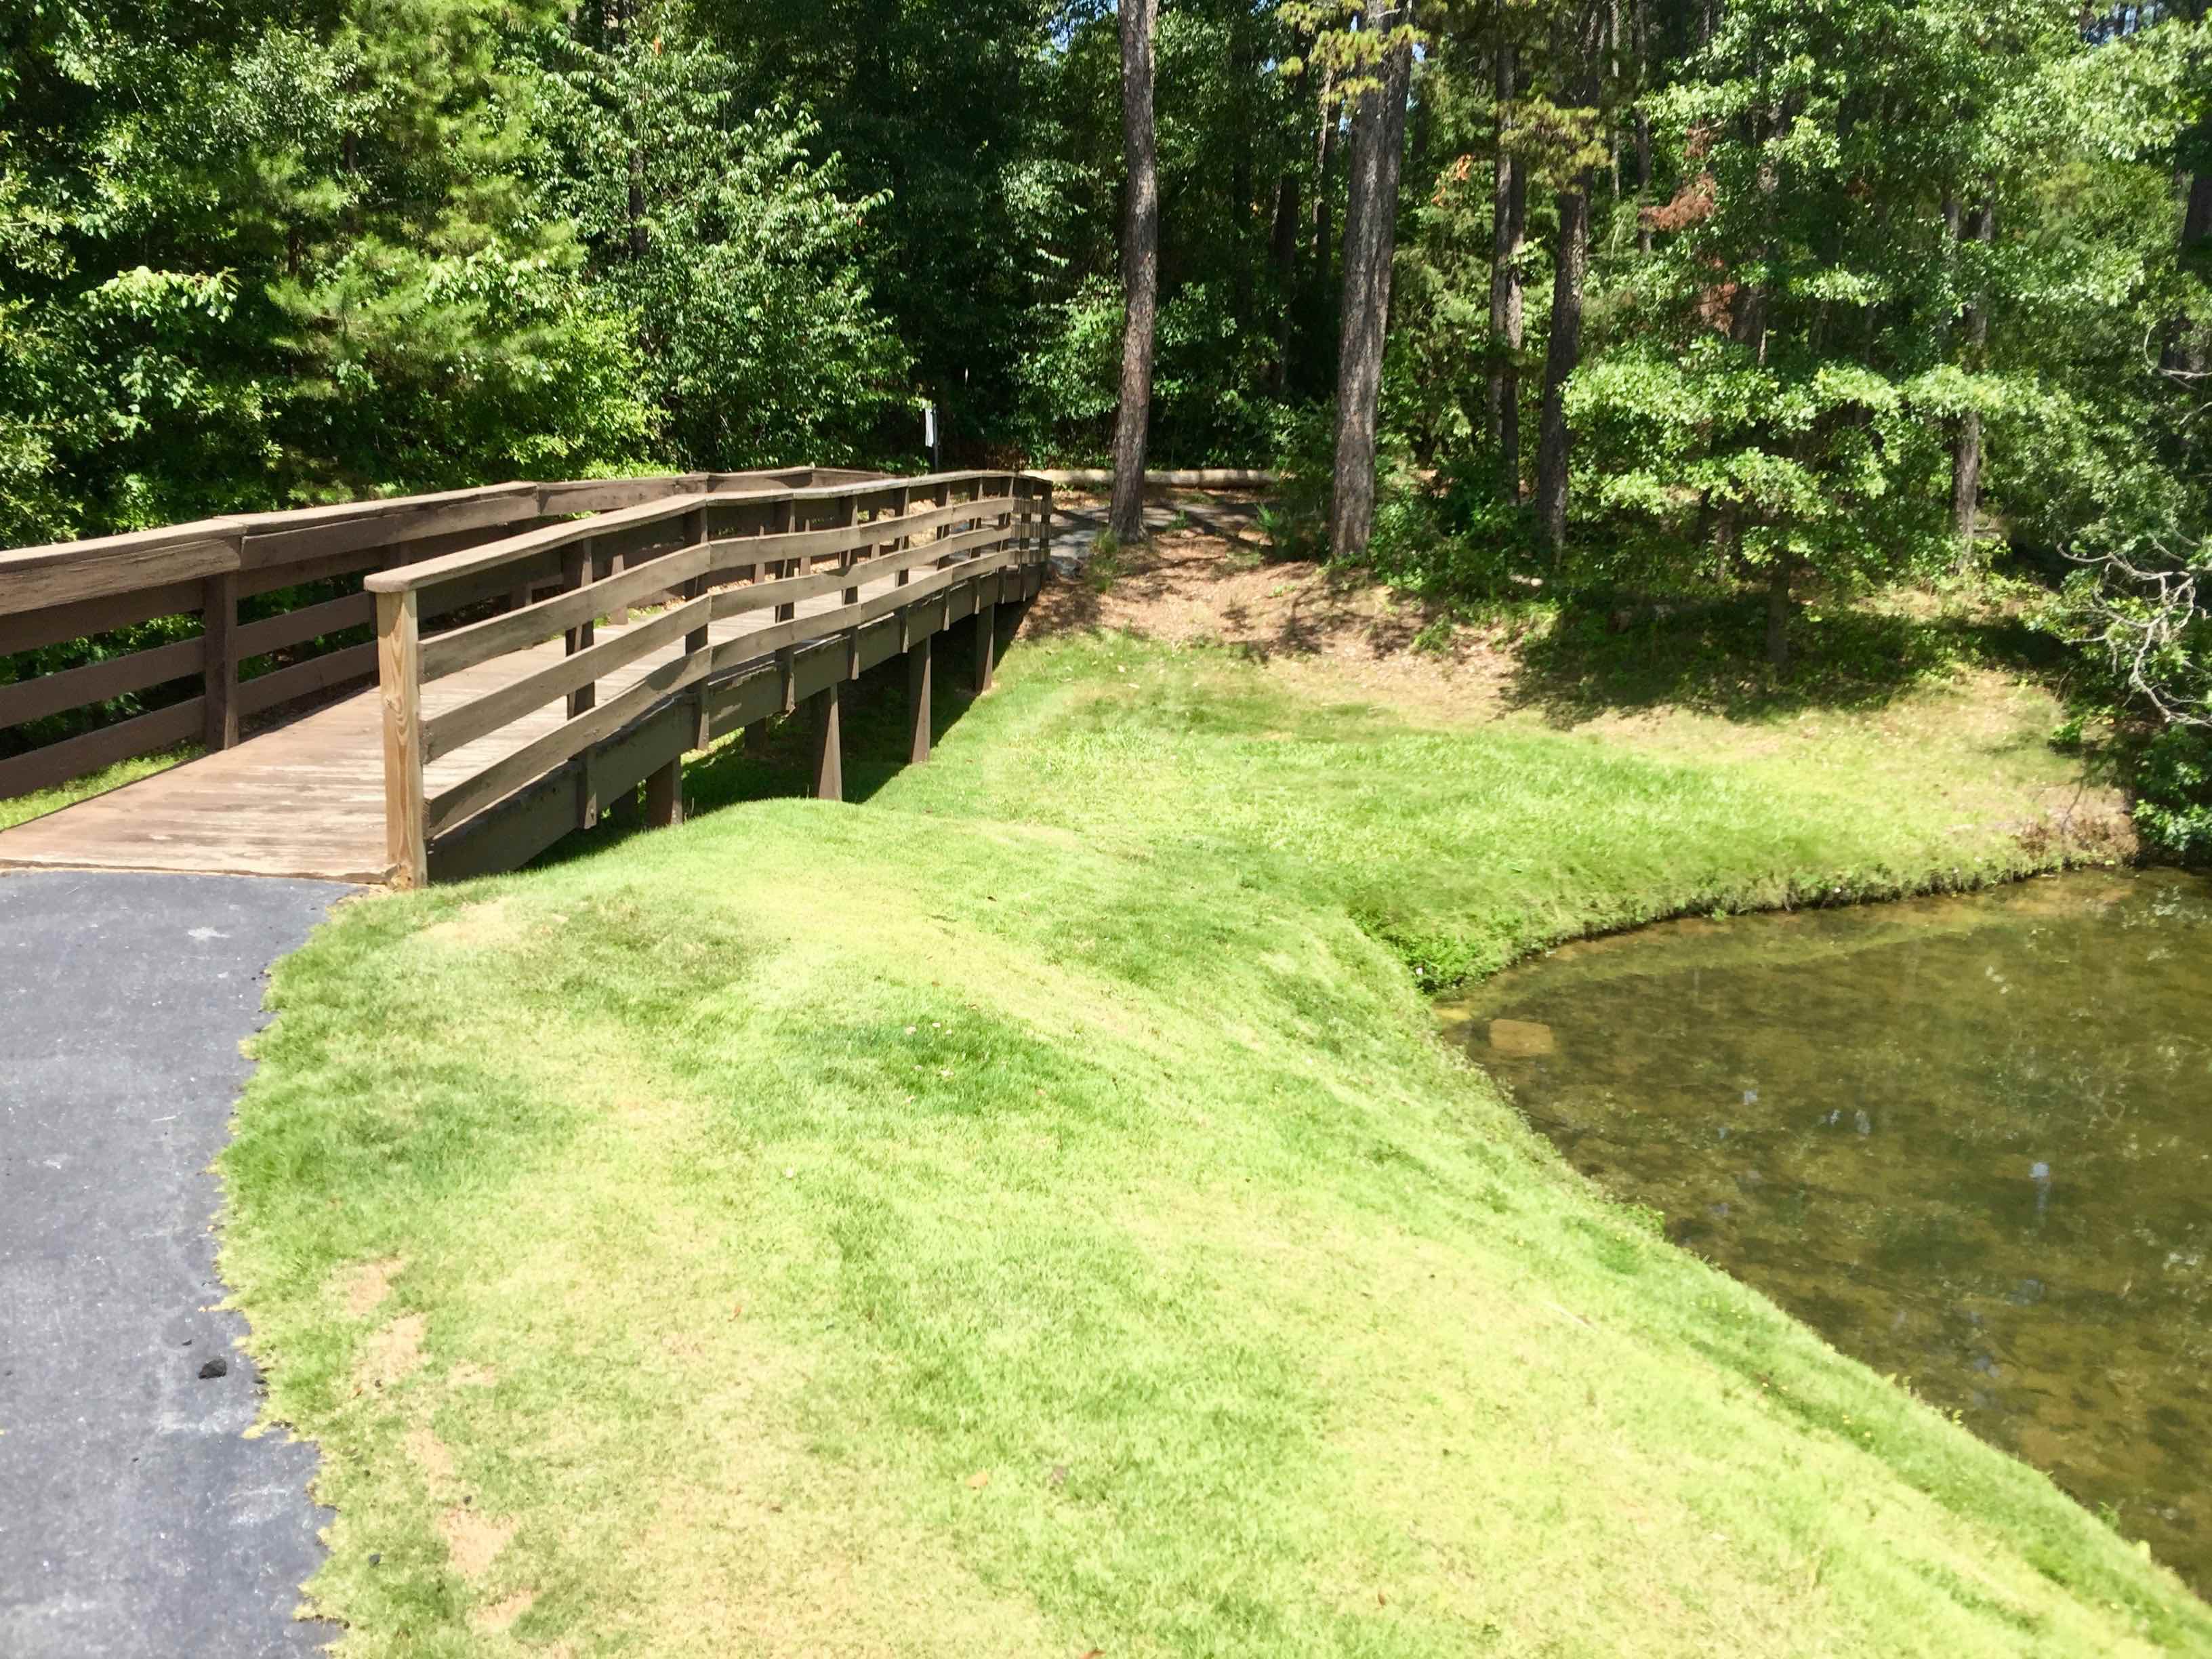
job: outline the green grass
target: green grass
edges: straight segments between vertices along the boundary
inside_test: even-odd
[[[1972,883],[2033,861],[2003,825],[1938,790],[1955,769],[2057,769],[1990,731],[1893,755],[1881,787],[1794,730],[1698,761],[1538,728],[1446,729],[1296,693],[1258,667],[1110,639],[1019,648],[922,769],[892,765],[894,708],[860,708],[845,807],[767,799],[495,881],[351,904],[281,968],[226,1176],[225,1267],[269,1370],[270,1413],[322,1443],[332,1557],[312,1588],[355,1653],[1249,1655],[2075,1654],[2212,1650],[2212,1611],[2036,1473],[1986,1448],[1595,1194],[1437,1039],[1422,984],[1487,969],[1543,942],[1667,914]],[[691,787],[711,798],[773,785],[789,761],[775,749],[701,763]]]
[[[89,798],[104,793],[192,758],[201,752],[198,745],[185,746],[122,762],[52,787],[0,799],[0,830],[6,830]]]

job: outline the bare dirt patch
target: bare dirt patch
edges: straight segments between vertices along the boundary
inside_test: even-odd
[[[409,1456],[434,1487],[452,1482],[456,1474],[456,1465],[453,1452],[428,1426],[419,1426],[408,1431],[404,1442]]]
[[[482,1577],[514,1536],[516,1528],[513,1522],[495,1521],[467,1506],[456,1506],[442,1510],[437,1523],[455,1568],[471,1581]]]
[[[428,1322],[422,1314],[409,1314],[394,1320],[368,1338],[356,1369],[356,1387],[365,1390],[391,1386],[412,1375],[423,1363],[422,1342]]]
[[[355,1265],[340,1270],[336,1278],[337,1297],[351,1316],[360,1317],[373,1312],[389,1295],[392,1281],[406,1265],[402,1259],[396,1257]]]
[[[1048,584],[1024,626],[1042,636],[1091,629],[1125,631],[1175,644],[1220,644],[1260,659],[1293,679],[1324,678],[1334,693],[1359,695],[1413,712],[1486,719],[1500,712],[1515,659],[1471,629],[1454,629],[1448,642],[1432,647],[1422,636],[1437,618],[1434,609],[1399,594],[1358,573],[1344,573],[1307,560],[1273,561],[1251,502],[1217,501],[1190,507],[1191,525],[1158,532],[1146,544],[1120,549],[1113,556],[1111,574]]]
[[[525,1589],[516,1591],[476,1612],[471,1618],[471,1625],[481,1632],[495,1634],[507,1631],[533,1605],[537,1598],[536,1590]]]
[[[422,929],[422,939],[436,944],[457,949],[494,949],[514,943],[525,932],[524,920],[507,898],[498,898],[468,905],[451,917]]]

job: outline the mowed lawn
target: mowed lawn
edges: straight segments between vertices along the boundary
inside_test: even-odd
[[[354,1654],[1533,1655],[2069,1655],[2212,1651],[2212,1611],[2039,1474],[1988,1449],[1595,1194],[1437,1038],[1423,986],[1489,969],[1547,941],[1664,914],[1974,882],[2029,860],[2000,822],[1961,823],[1947,778],[2063,762],[1933,742],[1886,755],[1879,788],[1837,759],[1868,748],[1863,727],[1707,762],[1540,729],[1460,729],[1323,701],[1222,653],[1081,637],[1018,648],[923,769],[884,762],[896,704],[862,721],[848,804],[741,803],[531,873],[349,905],[275,976],[273,1025],[226,1156],[225,1267],[269,1370],[270,1413],[321,1443],[332,1557],[310,1589]],[[775,764],[723,755],[697,765],[696,792],[738,791]]]

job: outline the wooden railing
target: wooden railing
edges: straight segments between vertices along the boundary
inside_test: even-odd
[[[908,653],[918,708],[915,757],[927,755],[930,637],[957,617],[979,613],[979,672],[988,679],[997,605],[1035,591],[1048,543],[1052,489],[1039,477],[1000,472],[957,472],[909,479],[853,478],[800,488],[725,489],[623,507],[372,574],[383,723],[387,852],[395,884],[515,866],[644,783],[649,820],[665,824],[681,816],[681,757],[726,732],[811,700],[816,713],[817,793],[838,793],[836,687],[895,653]],[[503,595],[507,609],[479,617],[469,609]],[[459,612],[468,619],[435,633],[430,619]]]
[[[256,659],[295,657],[301,648],[373,623],[375,600],[364,591],[313,599],[270,615],[242,621],[240,602],[450,552],[551,520],[675,498],[764,491],[874,476],[801,468],[771,473],[702,474],[545,483],[514,483],[434,495],[224,518],[107,538],[0,551],[0,658],[98,636],[163,617],[199,617],[197,635],[0,685],[0,732],[198,678],[198,694],[9,755],[0,743],[0,799],[40,789],[116,763],[197,740],[215,750],[237,743],[240,721],[375,673],[375,641],[337,647],[246,677]]]

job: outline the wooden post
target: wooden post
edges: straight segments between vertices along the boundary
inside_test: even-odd
[[[564,553],[562,591],[574,591],[591,585],[594,572],[594,561],[590,543],[574,544]],[[593,645],[596,630],[592,620],[587,619],[565,633],[565,653],[572,655]],[[573,718],[595,707],[596,683],[580,686],[568,695],[568,718]]]
[[[902,486],[898,492],[898,514],[902,522],[912,510],[912,490],[910,486]],[[893,544],[893,551],[905,551],[911,547],[911,536],[902,523],[902,532]],[[902,586],[908,585],[912,574],[911,567],[902,568],[896,574],[895,584]]]
[[[813,744],[814,797],[820,800],[842,801],[842,742],[840,725],[840,683],[835,682],[808,699],[811,709]]]
[[[210,751],[234,747],[240,738],[238,690],[240,660],[238,654],[237,614],[240,578],[234,570],[207,578],[203,584],[204,747]]]
[[[709,700],[704,685],[698,690],[693,749],[704,750],[711,741]],[[686,515],[686,544],[697,546],[710,540],[705,509],[702,508]],[[687,656],[707,649],[711,642],[709,626],[703,625],[686,634],[684,647]],[[684,583],[680,598],[686,601],[697,599],[708,592],[711,577],[703,574]],[[680,757],[676,781],[674,817],[670,822],[681,821]]]
[[[996,642],[996,604],[984,600],[981,580],[974,583],[975,592],[975,676],[976,695],[981,696],[992,689]]]
[[[682,784],[682,761],[678,757],[649,775],[645,781],[645,807],[647,825],[655,828],[672,828],[683,823]]]
[[[794,529],[795,509],[790,499],[787,498],[779,504],[775,519],[775,527],[771,534],[787,534]],[[787,603],[775,607],[773,620],[780,622],[792,620],[796,615],[796,603]],[[799,574],[794,564],[788,569],[782,568],[792,562],[778,562],[781,573],[787,575]]]
[[[910,731],[910,764],[923,764],[930,759],[932,745],[932,720],[933,636],[926,636],[907,651],[908,710]]]
[[[428,878],[421,710],[421,676],[418,592],[411,590],[376,594],[380,688],[383,721],[386,844],[392,883],[407,890],[425,885]]]

